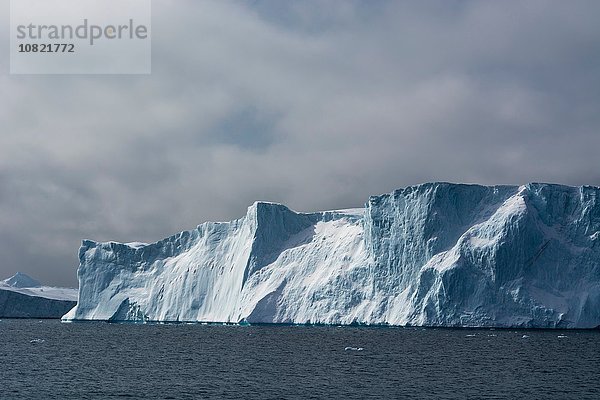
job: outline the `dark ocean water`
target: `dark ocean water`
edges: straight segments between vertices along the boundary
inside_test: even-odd
[[[600,399],[600,333],[587,331],[530,331],[288,326],[145,325],[92,323],[63,324],[57,321],[3,320],[0,324],[0,399],[105,399],[122,398],[145,399],[330,399],[442,398],[453,399],[478,398],[512,399],[519,398],[544,399]]]

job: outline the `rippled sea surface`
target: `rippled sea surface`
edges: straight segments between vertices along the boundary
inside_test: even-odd
[[[0,324],[0,399],[100,399],[123,398],[146,399],[306,399],[465,398],[600,399],[600,333],[589,331],[530,331],[339,327],[277,326],[157,325],[86,323],[65,324],[58,321],[2,320]]]

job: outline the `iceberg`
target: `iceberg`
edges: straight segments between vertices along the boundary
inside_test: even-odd
[[[15,275],[1,282],[7,285],[14,288],[36,288],[41,286],[41,283],[25,274],[18,271]]]
[[[282,204],[255,202],[244,217],[230,222],[208,222],[152,244],[83,241],[79,253],[79,301],[62,319],[66,321],[75,320],[310,324],[366,324],[412,326],[559,328],[592,328],[600,326],[600,188],[590,186],[572,187],[553,184],[533,183],[521,186],[489,186],[443,183],[425,183],[370,198],[363,208],[309,213],[294,212]]]
[[[37,281],[23,273],[18,272],[10,278],[0,281],[0,318],[59,318],[76,305],[78,294],[78,289],[43,286]]]

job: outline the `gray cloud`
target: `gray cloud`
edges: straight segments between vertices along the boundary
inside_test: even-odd
[[[0,58],[0,256],[0,277],[22,270],[50,284],[76,285],[77,248],[81,239],[132,241],[153,241],[208,220],[228,220],[243,215],[247,206],[257,199],[282,202],[299,211],[361,206],[369,196],[419,182],[441,180],[492,184],[543,181],[600,185],[600,163],[596,152],[600,147],[600,48],[599,3],[594,1],[492,2],[468,1],[403,2],[393,1],[158,1],[153,2],[153,73],[149,76],[8,76],[8,58]],[[7,55],[7,24],[0,25],[1,45]],[[8,2],[3,1],[1,18],[7,22]]]

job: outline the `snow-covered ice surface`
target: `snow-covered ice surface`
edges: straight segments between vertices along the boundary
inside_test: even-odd
[[[62,318],[68,320],[237,322],[262,323],[385,324],[389,325],[588,328],[600,325],[600,188],[587,186],[577,187],[535,183],[519,187],[429,183],[370,198],[364,208],[313,213],[297,213],[280,204],[256,202],[241,219],[222,223],[208,222],[153,244],[98,243],[85,239],[80,249],[79,304]]]
[[[14,288],[23,288],[40,287],[41,283],[25,274],[20,272],[18,272],[10,278],[0,281],[0,285],[2,284],[7,285]]]
[[[39,282],[22,273],[17,273],[12,277],[0,282],[0,317],[7,318],[59,318],[76,304],[78,293],[77,289],[42,286]]]
[[[42,286],[39,282],[24,274],[19,272],[17,272],[14,276],[0,282],[0,290],[6,290],[30,296],[42,297],[44,298],[58,300],[77,301],[78,297],[78,290],[73,288],[63,288],[46,286]]]

